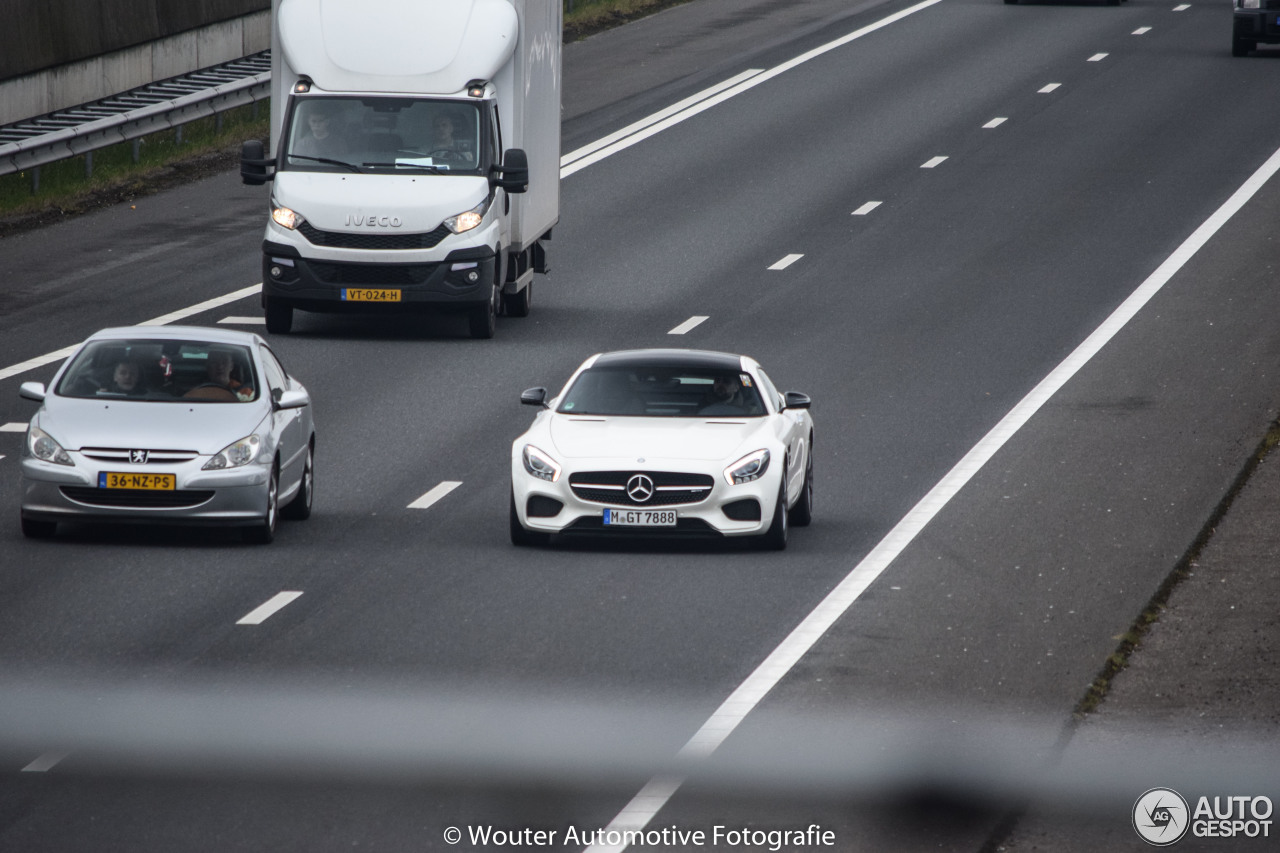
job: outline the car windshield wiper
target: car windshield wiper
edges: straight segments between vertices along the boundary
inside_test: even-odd
[[[306,160],[343,167],[357,173],[361,173],[360,167],[348,162],[329,158],[309,156],[309,155],[290,154],[286,155],[291,159],[297,159]]]
[[[426,171],[437,174],[443,172],[438,166],[408,162],[363,162],[362,167],[409,169],[414,169]]]

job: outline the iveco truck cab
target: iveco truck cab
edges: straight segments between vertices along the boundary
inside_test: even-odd
[[[547,0],[273,0],[271,157],[260,141],[244,143],[241,174],[248,184],[271,183],[270,207],[263,246],[262,304],[269,333],[289,332],[296,311],[403,313],[449,310],[464,313],[472,337],[493,337],[498,313],[524,317],[530,310],[533,274],[548,271],[544,245],[559,217],[561,3]]]

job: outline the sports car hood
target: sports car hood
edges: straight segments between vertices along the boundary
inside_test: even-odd
[[[556,451],[564,458],[632,457],[637,458],[719,461],[734,454],[741,446],[758,433],[762,447],[769,432],[765,418],[730,419],[565,416],[556,414],[548,427]]]
[[[261,400],[250,403],[144,402],[120,400],[79,399],[49,396],[39,416],[39,425],[68,451],[77,451],[85,447],[129,449],[150,449],[193,450],[202,455],[212,455],[239,439],[254,432],[267,414],[267,404]]]

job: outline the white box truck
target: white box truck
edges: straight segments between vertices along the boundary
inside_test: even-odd
[[[259,140],[245,142],[240,171],[245,184],[273,183],[263,251],[263,306],[268,332],[288,333],[295,310],[405,313],[446,310],[465,312],[472,337],[492,338],[497,314],[528,315],[533,274],[548,272],[544,243],[558,220],[561,99],[561,3],[557,0],[273,0],[271,154]]]

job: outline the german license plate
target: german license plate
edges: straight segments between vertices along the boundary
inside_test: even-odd
[[[176,478],[174,474],[135,473],[112,472],[100,472],[99,476],[98,487],[108,489],[163,490],[174,490],[176,486]]]
[[[629,510],[605,509],[603,519],[604,526],[654,527],[677,526],[677,513],[673,510]]]
[[[398,289],[358,288],[344,288],[342,292],[342,301],[372,302],[399,302],[402,298],[402,291]]]

